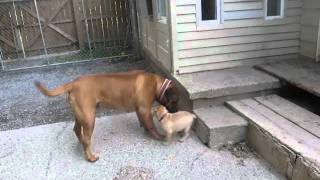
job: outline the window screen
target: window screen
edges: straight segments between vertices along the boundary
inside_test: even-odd
[[[217,6],[216,0],[201,0],[202,19],[203,20],[216,20],[217,18],[217,8],[216,4]]]
[[[281,0],[267,0],[267,16],[280,16],[281,14]]]

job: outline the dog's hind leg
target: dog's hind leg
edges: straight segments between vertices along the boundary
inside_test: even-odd
[[[79,123],[79,118],[78,120],[76,116],[75,118],[75,122],[74,127],[73,129],[80,143],[82,143],[82,127],[80,121]]]
[[[96,105],[94,101],[94,100],[82,98],[80,99],[72,98],[75,96],[70,96],[69,101],[72,108],[74,112],[75,118],[75,123],[74,130],[80,142],[82,143],[85,155],[88,161],[93,162],[97,161],[98,157],[93,154],[91,150],[91,139],[94,128],[95,122],[95,116],[96,108],[95,110]]]
[[[184,133],[183,138],[182,136],[179,140],[179,142],[183,142],[188,138],[189,134],[192,124],[191,125],[187,127],[184,129]]]
[[[83,131],[82,142],[85,154],[88,161],[93,162],[97,161],[99,159],[98,156],[97,156],[92,153],[91,146],[91,138],[93,133],[95,122],[95,112],[94,110],[88,111],[88,109],[86,109],[86,112],[84,118],[82,122]]]
[[[78,110],[75,99],[73,95],[69,93],[67,98],[68,98],[69,103],[72,110],[73,110],[75,123],[73,129],[80,143],[82,143],[82,127],[81,122],[79,117],[81,117],[80,110],[79,108]]]

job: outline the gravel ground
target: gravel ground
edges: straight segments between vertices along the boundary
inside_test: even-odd
[[[140,69],[151,70],[144,61],[123,60],[119,61],[95,61],[87,63],[81,63],[38,69],[9,72],[0,72],[0,131],[44,124],[73,120],[70,108],[66,100],[66,96],[62,96],[51,98],[46,97],[39,93],[33,84],[33,80],[38,80],[50,88],[52,88],[72,80],[81,75],[104,72],[109,72],[126,71],[132,69]],[[114,111],[100,108],[98,116],[119,113]]]

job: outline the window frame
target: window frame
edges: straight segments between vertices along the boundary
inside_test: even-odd
[[[217,14],[215,15],[218,17],[214,20],[202,20],[202,5],[201,0],[196,0],[196,14],[197,26],[204,27],[213,27],[217,25],[222,23],[222,0],[216,0],[216,10]]]
[[[265,19],[268,20],[280,19],[284,18],[285,6],[285,0],[279,0],[281,1],[280,5],[281,3],[280,15],[278,16],[269,16],[267,15],[268,13],[267,14],[268,10],[268,1],[270,0],[265,0],[264,3]]]

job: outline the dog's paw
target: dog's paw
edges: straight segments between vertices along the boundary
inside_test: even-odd
[[[181,143],[184,142],[187,138],[188,137],[183,137],[177,140]]]
[[[99,157],[94,155],[93,155],[89,157],[87,157],[87,159],[88,161],[92,163],[93,163],[99,160]]]

